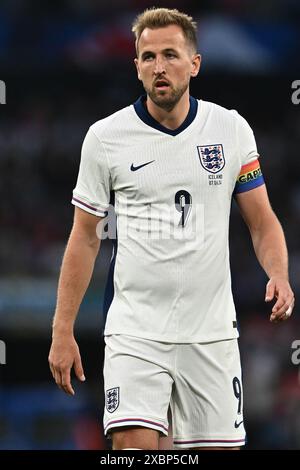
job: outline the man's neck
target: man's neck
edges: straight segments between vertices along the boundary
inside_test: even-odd
[[[173,109],[169,111],[162,108],[158,106],[147,96],[146,104],[149,114],[157,121],[162,125],[167,128],[173,130],[179,128],[186,118],[188,114],[190,107],[189,95],[189,91],[187,90]]]

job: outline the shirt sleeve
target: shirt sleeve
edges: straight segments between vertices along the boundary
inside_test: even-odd
[[[85,137],[82,147],[80,166],[76,186],[73,191],[72,204],[96,216],[105,217],[107,208],[108,208],[110,199],[110,190],[111,182],[107,159],[103,146],[91,128],[90,128]]]
[[[252,130],[249,124],[243,117],[236,113],[238,118],[238,148],[241,164],[240,171],[237,178],[234,191],[235,194],[248,191],[264,184],[264,180],[260,166],[259,159],[255,138]]]

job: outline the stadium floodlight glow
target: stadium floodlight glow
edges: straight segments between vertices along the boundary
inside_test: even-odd
[[[0,340],[0,365],[5,365],[6,363],[6,345],[4,341]]]
[[[0,104],[6,104],[6,85],[4,81],[2,80],[0,80]]]

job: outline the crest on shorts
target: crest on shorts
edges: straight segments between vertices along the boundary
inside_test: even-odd
[[[118,387],[114,387],[116,388],[113,388],[106,390],[105,400],[106,404],[106,408],[109,413],[113,413],[118,407],[119,406],[120,388]]]
[[[215,144],[213,145],[197,146],[198,153],[201,165],[207,171],[211,173],[217,173],[223,169],[225,165],[225,160],[223,148],[223,144]]]

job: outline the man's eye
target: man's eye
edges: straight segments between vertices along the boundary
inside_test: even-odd
[[[144,61],[149,61],[153,59],[153,56],[149,55],[144,57]]]
[[[165,55],[169,58],[175,58],[176,56],[176,55],[172,53],[168,53]]]

